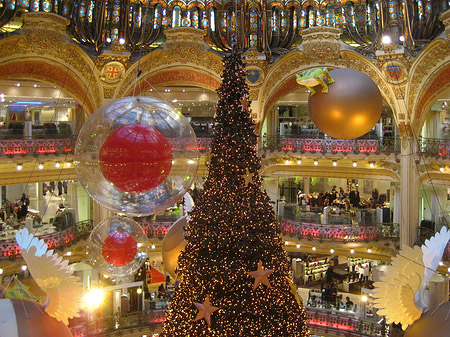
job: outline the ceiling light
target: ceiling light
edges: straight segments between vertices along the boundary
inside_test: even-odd
[[[367,302],[368,298],[366,295],[363,295],[361,298],[362,302]]]
[[[125,39],[123,38],[119,38],[119,44],[123,44],[121,45],[125,44]]]
[[[373,168],[375,164],[373,163],[375,162],[370,162],[369,165],[372,169]]]
[[[55,165],[56,168],[58,168],[62,165],[58,162],[56,162]]]
[[[316,159],[314,162],[315,167],[316,165],[317,167],[319,163]]]
[[[443,266],[444,264],[441,260],[439,263],[439,266]]]
[[[0,275],[4,274],[3,273],[3,269],[1,267],[0,269]]]
[[[444,172],[445,171],[445,167],[443,166],[441,167],[440,168],[440,172]]]
[[[45,167],[44,166],[41,162],[38,166],[38,169],[41,170]]]
[[[106,40],[107,43],[111,43],[111,38],[109,37],[107,37]]]
[[[298,159],[300,160],[297,160],[297,164],[300,165],[302,164],[302,160]]]
[[[288,160],[287,158],[285,161],[285,164],[289,164],[290,162],[289,158]]]
[[[153,244],[151,246],[152,251],[153,250],[157,247]]]
[[[300,243],[299,245],[298,243],[296,246],[297,249],[300,249],[301,247]]]
[[[17,86],[15,87],[20,87],[22,85],[19,83],[14,84]]]
[[[35,88],[39,86],[36,84],[33,85],[34,89]]]
[[[382,43],[385,44],[389,44],[391,43],[391,39],[389,35],[384,35],[382,38]]]
[[[357,163],[355,160],[352,165],[354,166],[352,167],[357,167]]]
[[[316,247],[312,247],[312,250],[315,251],[316,251]]]
[[[68,161],[70,162],[66,162],[65,166],[66,164],[66,167],[71,167],[72,166],[72,162]]]
[[[72,255],[71,251],[70,251],[66,253],[66,256],[71,256]]]
[[[399,38],[400,41],[403,42],[405,41],[405,38],[402,34]]]
[[[369,252],[367,253],[372,253],[372,249],[369,248],[367,251]]]
[[[330,249],[330,253],[333,254],[335,253],[335,250],[334,249]]]
[[[351,254],[354,254],[355,252],[354,248],[353,250],[352,248],[350,251]]]
[[[337,165],[337,161],[333,161],[333,164],[332,164],[335,168]]]
[[[23,165],[21,164],[17,164],[16,168],[19,172],[20,171],[23,169]]]
[[[137,294],[141,294],[142,292],[142,288],[138,288],[137,290]]]
[[[193,164],[196,162],[194,160],[190,159],[186,162],[189,164]]]
[[[289,243],[288,241],[285,241],[285,244],[286,246],[290,244]]]
[[[22,265],[21,268],[22,271],[26,271],[27,270],[27,266],[26,265]]]

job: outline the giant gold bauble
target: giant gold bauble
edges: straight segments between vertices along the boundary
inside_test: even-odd
[[[184,216],[177,220],[170,228],[165,236],[163,240],[162,249],[162,257],[165,271],[169,273],[172,278],[175,278],[175,272],[178,262],[178,258],[182,250],[185,248],[186,242],[184,238],[184,229],[187,225],[187,221],[186,216]]]
[[[328,86],[329,93],[322,93],[321,88],[317,88],[316,93],[309,96],[309,110],[311,118],[317,127],[328,136],[339,139],[353,139],[362,136],[371,130],[379,120],[381,116],[382,106],[382,96],[377,86],[369,76],[357,70],[345,68],[343,69],[336,69],[329,72],[330,76],[336,81]]]

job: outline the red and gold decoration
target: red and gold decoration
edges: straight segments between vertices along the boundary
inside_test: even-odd
[[[178,258],[177,277],[179,284],[175,288],[175,294],[166,313],[166,318],[160,337],[210,336],[281,336],[300,337],[309,336],[304,309],[291,292],[290,286],[286,279],[290,272],[290,264],[284,249],[284,242],[279,236],[280,230],[269,197],[261,188],[261,161],[257,154],[257,137],[254,131],[254,123],[250,116],[246,75],[241,55],[236,52],[224,58],[224,69],[221,85],[218,90],[219,99],[216,111],[215,126],[208,177],[192,211],[185,232],[186,246]],[[260,267],[255,269],[259,262]]]
[[[328,85],[328,93],[324,93],[319,90],[313,95],[309,96],[309,110],[311,118],[317,127],[328,136],[339,139],[353,139],[362,136],[370,131],[380,119],[382,108],[382,96],[377,86],[369,76],[357,70],[345,68],[343,69],[336,69],[329,72],[330,76],[336,81]]]
[[[128,232],[124,231],[118,231],[112,233],[107,237],[103,243],[102,248],[102,254],[105,260],[110,264],[114,266],[119,267],[124,266],[131,262],[135,257],[137,253],[137,243],[135,239]]]
[[[181,199],[194,181],[198,166],[199,154],[196,136],[189,122],[181,113],[165,101],[150,97],[124,97],[110,101],[95,111],[83,125],[76,140],[74,152],[74,165],[80,183],[91,197],[103,207],[115,212],[135,217],[139,217],[157,213],[168,208]]]
[[[212,313],[220,309],[211,305],[209,294],[208,296],[207,294],[205,301],[202,303],[194,303],[198,310],[199,311],[197,316],[194,321],[199,321],[197,320],[205,319],[209,326],[211,326],[211,317]]]
[[[93,229],[87,241],[87,256],[92,266],[103,275],[108,275],[121,277],[122,276],[132,275],[140,268],[147,258],[148,238],[143,228],[137,222],[130,218],[121,216],[115,216],[104,220],[97,224]]]
[[[172,165],[172,153],[170,145],[164,136],[155,128],[147,125],[135,124],[128,124],[115,129],[108,137],[100,149],[99,158],[99,164],[102,172],[106,179],[119,189],[125,192],[137,194],[146,192],[156,187],[165,180],[169,173]]]
[[[249,275],[255,278],[255,281],[253,287],[254,291],[261,284],[263,284],[270,288],[270,282],[268,277],[273,271],[273,269],[264,270],[263,266],[263,262],[260,260],[257,267],[257,270],[248,272]]]

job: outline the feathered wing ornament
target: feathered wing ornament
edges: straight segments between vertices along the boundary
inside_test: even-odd
[[[440,232],[436,233],[433,237],[426,241],[422,247],[415,246],[414,249],[404,245],[399,254],[392,260],[392,264],[381,278],[381,282],[375,282],[374,296],[375,296],[374,306],[379,309],[378,314],[385,315],[388,323],[401,323],[403,330],[420,317],[423,312],[429,309],[429,293],[427,286],[434,274],[438,266],[448,242],[450,239],[450,231],[444,226]]]
[[[401,323],[404,330],[422,315],[422,310],[416,307],[414,300],[414,295],[420,288],[425,269],[422,260],[423,255],[420,247],[416,246],[413,248],[405,245],[397,256],[392,259],[392,264],[381,278],[381,282],[375,282],[374,297],[375,297],[374,306],[379,309],[378,314],[386,316],[387,323]]]
[[[51,250],[47,251],[47,246],[43,240],[38,240],[24,228],[21,233],[16,233],[16,240],[22,251],[22,255],[28,267],[29,271],[38,285],[47,295],[47,303],[46,312],[50,315],[68,325],[68,318],[79,316],[78,312],[81,307],[81,300],[83,293],[82,285],[79,281],[78,277],[73,276],[67,260],[64,260]]]

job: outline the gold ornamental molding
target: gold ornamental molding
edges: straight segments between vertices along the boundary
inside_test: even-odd
[[[103,104],[103,94],[98,72],[93,62],[82,49],[72,43],[67,43],[69,39],[65,32],[68,20],[50,13],[24,13],[23,35],[5,38],[0,41],[0,77],[7,78],[25,78],[46,81],[57,85],[71,94],[85,109],[87,113],[92,113]]]
[[[429,44],[422,52],[414,62],[410,70],[409,81],[406,95],[409,109],[412,115],[411,118],[415,129],[421,125],[425,119],[427,110],[436,98],[439,93],[439,87],[445,86],[447,81],[447,88],[450,80],[440,79],[441,74],[446,71],[446,69],[450,63],[450,45],[448,41],[444,39],[437,39]],[[437,82],[435,81],[440,81],[440,86]]]
[[[140,64],[136,63],[127,71],[122,82],[115,92],[114,97],[118,98],[132,94],[136,79],[136,75],[139,67],[141,74],[138,79],[136,93],[139,93],[144,88],[149,87],[146,83],[151,76],[157,73],[165,73],[170,74],[173,69],[180,70],[184,70],[187,74],[178,73],[180,81],[186,84],[198,86],[214,90],[220,85],[223,66],[221,57],[213,52],[205,51],[205,45],[202,43],[186,41],[174,41],[166,45],[167,49],[155,50],[142,58]],[[171,84],[167,77],[166,84]],[[192,73],[198,74],[191,77]]]
[[[292,176],[315,177],[330,177],[330,171],[332,171],[332,176],[335,178],[344,178],[367,179],[395,182],[399,182],[400,178],[396,172],[388,168],[381,168],[377,169],[369,168],[361,168],[357,169],[351,168],[334,168],[331,170],[329,166],[319,167],[321,166],[294,165],[274,164],[264,165],[264,162],[261,171],[261,176]]]

